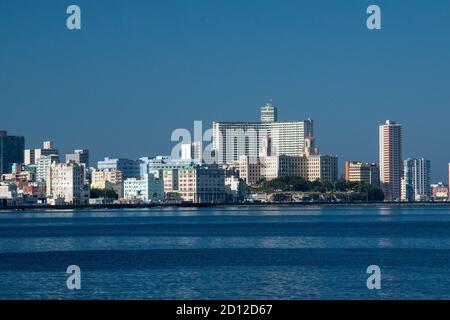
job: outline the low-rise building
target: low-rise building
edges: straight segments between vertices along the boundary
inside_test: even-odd
[[[15,184],[6,182],[0,182],[0,202],[2,205],[9,206],[19,206],[23,204],[23,197],[20,196],[18,190],[17,186]]]
[[[338,178],[338,157],[330,155],[306,155],[300,156],[288,156],[284,155],[278,156],[262,156],[258,157],[240,156],[239,171],[240,176],[247,184],[252,185],[257,183],[261,180],[271,180],[277,178],[289,176],[298,176],[310,181],[335,182]]]
[[[447,201],[449,198],[449,187],[443,183],[441,182],[437,183],[439,184],[432,184],[431,187],[431,191],[432,199],[435,201]]]

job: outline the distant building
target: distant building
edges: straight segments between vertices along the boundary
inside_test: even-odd
[[[243,201],[245,197],[245,184],[242,179],[236,176],[229,176],[225,178],[225,189],[227,198],[227,202],[230,202],[235,203]]]
[[[98,162],[97,166],[98,170],[117,170],[121,171],[124,179],[135,177],[140,177],[141,172],[140,163],[142,163],[138,160],[133,160],[121,158],[112,159],[107,157],[103,160]]]
[[[183,201],[199,204],[208,203],[214,204],[215,203],[225,203],[225,170],[220,168],[200,166],[190,166],[192,167],[178,169],[178,191]]]
[[[123,183],[124,181],[122,172],[119,170],[111,169],[100,170],[94,169],[91,173],[91,189],[112,190],[116,192],[119,198],[123,198]]]
[[[188,167],[192,165],[193,161],[189,159],[174,159],[169,156],[158,156],[153,158],[145,157],[139,159],[141,163],[140,168],[141,166],[140,175],[143,176],[154,171],[167,170],[182,168]]]
[[[315,146],[314,139],[310,134],[305,140],[305,151],[301,156],[273,155],[270,138],[271,137],[267,137],[261,149],[259,157],[242,155],[238,161],[239,175],[247,184],[252,185],[258,183],[261,179],[270,180],[282,177],[293,176],[303,177],[306,180],[310,181],[335,182],[338,178],[338,157],[330,155],[322,155],[318,154],[318,148]]]
[[[271,104],[273,103],[271,102],[270,102],[265,105],[266,106],[261,107],[261,122],[276,122],[278,119],[278,115],[277,108]]]
[[[6,173],[11,173],[12,169],[12,165],[15,163],[23,163],[24,159],[24,148],[25,140],[23,136],[8,136],[7,131],[2,130],[0,133],[0,175]]]
[[[431,187],[431,195],[433,200],[436,201],[447,201],[449,198],[449,187],[441,182],[437,183],[439,184],[432,184]]]
[[[141,201],[145,203],[153,201],[164,200],[164,187],[162,179],[160,179],[151,174],[146,174],[145,176],[137,178],[127,178],[124,182],[124,199],[131,201]]]
[[[49,181],[50,169],[53,163],[59,163],[59,155],[54,154],[56,155],[43,155],[38,158],[36,164],[36,181],[39,182],[45,182]]]
[[[379,168],[378,164],[374,163],[368,163],[353,161],[346,161],[345,168],[345,180],[348,182],[359,182],[369,184],[379,188],[380,183],[379,178]]]
[[[118,184],[123,183],[123,175],[121,171],[119,170],[114,169],[110,169],[98,170],[94,169],[91,174],[92,178],[91,185],[94,188],[98,188],[103,189],[104,187],[105,181],[108,181],[114,184]]]
[[[48,156],[51,155],[55,157],[56,155],[58,158],[58,163],[59,161],[59,150],[55,148],[53,142],[51,141],[45,141],[43,142],[43,146],[42,148],[30,149],[26,149],[24,152],[24,164],[27,165],[31,165],[36,164],[40,157],[44,156]]]
[[[385,200],[390,201],[399,201],[401,198],[401,180],[403,167],[402,160],[402,126],[391,120],[387,120],[386,123],[379,126],[379,153],[380,159],[379,163],[380,169],[380,183],[385,195]]]
[[[310,181],[314,181],[318,180],[322,182],[328,182],[333,183],[338,180],[338,157],[331,155],[314,155],[307,157],[306,155],[307,163],[307,175],[306,179]]]
[[[17,186],[15,184],[11,183],[0,182],[0,206],[2,206],[2,204],[6,204],[6,206],[18,206],[23,204],[23,199],[24,198],[19,195]]]
[[[217,164],[230,164],[238,160],[243,155],[251,157],[258,156],[264,139],[270,136],[273,147],[278,155],[301,156],[304,152],[305,138],[313,134],[313,120],[310,119],[302,121],[278,121],[275,107],[269,105],[262,108],[261,113],[262,122],[213,122],[213,141],[214,159]]]
[[[431,165],[430,161],[423,158],[416,158],[412,159],[410,158],[404,161],[404,167],[403,171],[404,175],[404,194],[402,200],[405,201],[427,201],[431,199],[430,179],[431,171]]]
[[[51,164],[49,181],[47,181],[47,194],[57,203],[56,199],[60,199],[64,204],[73,205],[83,205],[89,203],[89,196],[90,194],[89,189],[84,180],[84,166],[76,163],[54,163]]]
[[[186,144],[182,144],[181,147],[181,160],[190,161],[195,162],[193,163],[201,164],[202,160],[202,154],[201,143],[199,142],[191,142],[193,143]]]
[[[448,165],[448,184],[447,184],[449,188],[449,194],[450,192],[450,162]],[[450,198],[449,199],[450,201]]]
[[[85,149],[78,149],[73,151],[75,152],[71,154],[66,154],[65,158],[66,162],[72,162],[85,165],[86,168],[89,168],[89,150]]]
[[[164,172],[163,173],[164,192],[167,196],[167,194],[174,193],[178,192],[179,187],[178,186],[178,169],[166,169],[162,171]]]

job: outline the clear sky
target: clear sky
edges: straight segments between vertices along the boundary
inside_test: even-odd
[[[38,147],[44,139],[52,139],[64,153],[76,148],[89,148],[94,161],[106,156],[137,157],[169,153],[174,144],[170,140],[172,129],[193,127],[193,120],[203,120],[206,127],[214,120],[250,121],[259,119],[259,108],[271,97],[279,109],[279,118],[286,120],[313,118],[318,145],[323,153],[338,154],[342,166],[345,160],[378,161],[378,124],[387,119],[396,120],[404,125],[404,157],[426,157],[432,161],[433,181],[446,180],[447,164],[450,160],[450,0],[335,1],[247,0],[177,0],[139,1],[103,0],[43,1],[0,0],[0,129],[6,129],[12,134],[25,135],[27,147]],[[377,3],[382,9],[382,31],[369,31],[366,27],[366,7]],[[69,31],[66,27],[66,7],[71,4],[80,5],[82,14],[82,31]]]

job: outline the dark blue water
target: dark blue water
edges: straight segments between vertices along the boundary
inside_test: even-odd
[[[0,299],[450,299],[450,208],[445,206],[371,206],[331,207],[256,207],[166,209],[0,212]],[[381,290],[367,290],[367,266],[376,264],[382,269]],[[81,290],[69,290],[66,285],[68,265],[78,265],[81,269]]]

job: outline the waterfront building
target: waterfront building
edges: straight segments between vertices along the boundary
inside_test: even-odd
[[[84,178],[84,166],[76,163],[59,163],[53,162],[50,168],[50,174],[47,183],[47,193],[52,200],[50,201],[56,204],[61,202],[68,205],[81,205],[88,204],[90,195],[89,188],[85,183]]]
[[[77,149],[72,153],[70,154],[66,154],[65,159],[66,162],[73,162],[78,164],[82,164],[86,167],[84,168],[89,168],[89,150],[87,149]]]
[[[304,153],[300,156],[274,155],[272,144],[270,135],[265,138],[261,148],[259,157],[243,155],[240,156],[238,163],[239,175],[247,184],[252,185],[258,183],[261,179],[270,180],[282,177],[293,176],[302,177],[309,181],[335,182],[338,178],[338,157],[330,155],[322,155],[318,154],[319,149],[315,146],[314,137],[310,134],[305,140]]]
[[[431,196],[430,181],[431,169],[431,165],[430,161],[423,158],[409,158],[404,161],[404,166],[403,170],[404,174],[404,187],[405,189],[403,201],[426,201],[430,200]]]
[[[359,182],[369,184],[379,188],[380,183],[379,178],[379,168],[378,164],[374,163],[367,163],[356,161],[346,161],[345,168],[345,180],[348,182]]]
[[[136,178],[135,177],[127,178],[124,182],[124,199],[130,201],[137,201],[147,203],[153,201],[158,201],[164,199],[164,187],[162,179],[156,177],[152,174],[147,174],[142,177]]]
[[[301,156],[304,152],[305,138],[313,134],[313,120],[310,119],[302,121],[278,121],[275,110],[270,111],[270,108],[263,108],[261,117],[265,122],[213,122],[213,146],[215,162],[219,164],[230,164],[234,161],[238,161],[240,156],[244,155],[252,157],[258,156],[263,140],[270,136],[275,150],[278,155]],[[273,119],[275,121],[268,121]]]
[[[59,161],[59,150],[55,148],[53,142],[49,140],[48,141],[44,141],[43,144],[42,148],[30,149],[26,149],[24,152],[24,164],[27,165],[31,165],[36,164],[40,157],[45,156],[53,155],[54,156],[58,156],[58,163]]]
[[[409,187],[407,188],[405,177],[401,177],[401,201],[413,201],[407,199],[412,199],[412,189]]]
[[[165,195],[178,192],[178,169],[164,169],[166,170],[161,170],[163,171],[163,175],[164,191]]]
[[[22,192],[25,197],[30,198],[36,198],[36,203],[44,203],[47,195],[46,194],[46,185],[42,183],[32,182],[22,187]]]
[[[399,201],[401,198],[401,180],[403,168],[402,159],[402,126],[391,120],[387,120],[385,123],[379,126],[379,152],[380,180],[381,186],[385,195],[385,200],[390,201]]]
[[[437,183],[439,184],[432,184],[431,187],[431,194],[433,201],[447,201],[449,197],[449,187],[443,183],[441,182]]]
[[[135,177],[140,177],[141,172],[141,166],[140,168],[141,160],[134,160],[121,158],[117,158],[113,159],[107,157],[103,160],[98,162],[97,166],[98,170],[117,170],[121,171],[124,179]]]
[[[0,182],[0,207],[5,205],[8,206],[19,206],[23,204],[23,197],[19,195],[18,189],[16,185],[13,183],[4,182]]]
[[[214,166],[203,166],[193,165],[187,168],[182,168],[178,169],[178,191],[183,201],[190,202],[197,204],[216,203],[225,203],[225,170]]]
[[[252,185],[257,184],[261,179],[270,180],[282,177],[293,176],[303,177],[306,180],[310,181],[335,182],[338,178],[338,157],[330,155],[316,155],[308,156],[304,155],[298,157],[288,156],[250,157],[245,155],[240,157],[239,166],[239,175],[247,184]]]
[[[24,159],[24,148],[25,140],[23,136],[9,136],[6,131],[0,129],[0,175],[6,173],[11,173],[12,169],[12,165],[15,163],[23,163]]]

